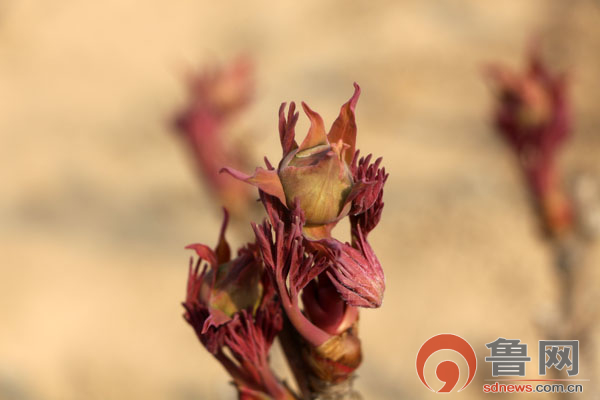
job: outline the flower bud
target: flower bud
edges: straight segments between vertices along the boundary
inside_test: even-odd
[[[325,271],[340,295],[348,305],[357,307],[376,308],[381,306],[385,287],[385,281],[382,267],[361,230],[353,230],[353,237],[354,246],[342,243],[332,238],[327,238],[311,242],[311,245],[326,255],[330,263],[330,267]]]
[[[186,311],[183,317],[194,329],[198,337],[205,347],[223,366],[233,379],[240,399],[255,400],[294,400],[294,396],[288,388],[278,380],[271,370],[268,361],[269,350],[277,334],[281,331],[283,324],[281,305],[269,276],[264,271],[257,246],[252,244],[240,250],[237,258],[230,260],[228,246],[224,236],[227,219],[227,212],[216,249],[200,244],[192,245],[187,247],[195,250],[199,258],[195,268],[190,264],[186,301],[182,304]]]
[[[238,256],[231,261],[229,246],[224,237],[228,219],[226,212],[217,247],[214,250],[203,244],[195,244],[187,246],[186,248],[195,250],[199,258],[195,273],[190,270],[190,278],[187,302],[201,304],[209,312],[200,333],[205,333],[211,325],[217,327],[231,320],[236,313],[247,308],[254,312],[259,305],[264,291],[262,279],[263,271],[261,260],[255,245],[240,249]],[[200,270],[200,263],[204,260],[208,263]]]
[[[277,170],[265,170],[259,167],[253,176],[246,175],[230,168],[222,169],[238,179],[254,185],[266,193],[276,197],[291,210],[297,200],[304,214],[307,227],[333,224],[348,214],[353,193],[363,189],[363,185],[355,185],[349,166],[355,153],[356,127],[354,110],[361,90],[355,83],[355,92],[349,101],[342,106],[340,113],[327,134],[321,116],[302,103],[303,108],[311,123],[307,136],[299,147],[295,140],[295,124],[298,117],[294,102],[290,105],[287,122],[284,115],[285,103],[280,109],[280,137],[284,154]]]
[[[351,189],[353,182],[349,169],[342,158],[342,151],[341,146],[318,145],[308,149],[291,153],[282,162],[278,172],[282,185],[288,207],[297,199],[301,208],[304,212],[307,224],[312,225],[323,225],[336,221],[341,214],[347,197]]]

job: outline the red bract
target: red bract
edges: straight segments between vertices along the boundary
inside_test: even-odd
[[[385,285],[383,270],[370,245],[366,240],[362,232],[359,228],[353,232],[353,246],[347,243],[342,243],[334,238],[327,238],[311,242],[310,245],[318,252],[325,255],[329,263],[329,267],[326,272],[328,277],[346,303],[352,306],[374,308],[381,306]]]
[[[240,399],[293,399],[292,395],[286,387],[279,382],[272,372],[269,366],[268,353],[275,336],[281,328],[282,319],[278,315],[276,331],[272,325],[274,321],[267,320],[273,316],[263,312],[258,312],[255,320],[247,310],[243,310],[236,314],[233,320],[226,327],[227,331],[223,339],[224,344],[231,352],[238,364],[237,369],[242,379],[238,378],[235,382],[240,394]],[[275,309],[270,311],[280,312],[279,304]]]
[[[316,248],[315,242],[311,242],[302,235],[303,215],[298,205],[289,213],[281,213],[285,208],[278,199],[261,191],[261,198],[265,203],[271,222],[267,221],[260,225],[253,224],[257,241],[265,264],[275,280],[284,310],[296,331],[310,346],[305,357],[312,375],[329,382],[338,382],[347,379],[361,363],[362,357],[359,340],[356,334],[356,325],[358,317],[357,309],[351,305],[354,289],[363,289],[355,285],[363,283],[367,275],[360,277],[359,281],[344,280],[350,287],[336,287],[338,284],[331,272],[339,268],[337,263],[342,261],[343,256],[336,252],[336,258],[332,259],[329,254]],[[318,244],[323,248],[330,244],[324,240]],[[304,309],[300,308],[299,299],[301,293]],[[354,252],[358,251],[348,246]]]
[[[556,167],[556,154],[570,133],[571,115],[564,76],[553,76],[543,63],[538,52],[535,48],[529,55],[529,64],[525,72],[519,73],[502,66],[493,66],[488,69],[497,97],[495,116],[495,123],[498,131],[515,151],[533,193],[539,205],[547,227],[552,233],[559,233],[570,227],[572,221],[570,204],[560,185]]]
[[[372,156],[363,157],[359,159],[359,151],[357,151],[352,162],[351,170],[355,181],[363,183],[364,188],[352,201],[352,207],[349,216],[353,229],[358,229],[359,224],[361,230],[365,236],[376,227],[380,220],[384,205],[383,200],[383,188],[388,176],[384,168],[379,168],[382,158],[378,158],[374,163],[370,163]]]
[[[195,244],[185,247],[194,250],[199,258],[194,269],[190,266],[190,275],[186,304],[196,304],[200,307],[205,308],[208,314],[199,334],[205,334],[210,326],[217,327],[231,320],[234,314],[243,309],[255,309],[261,301],[261,293],[264,292],[262,264],[255,245],[249,245],[245,248],[240,249],[237,257],[231,261],[229,246],[225,238],[225,232],[228,220],[228,216],[226,212],[218,242],[214,250],[203,244]],[[204,260],[204,265],[200,268]]]
[[[299,333],[308,341],[316,346],[325,342],[330,336],[312,323],[302,313],[299,303],[299,293],[307,284],[321,273],[327,265],[323,259],[315,260],[315,254],[306,254],[303,241],[302,230],[302,218],[297,208],[291,215],[287,224],[282,221],[277,213],[272,214],[272,223],[266,221],[260,225],[252,224],[265,266],[269,269],[276,283],[283,307],[290,320]]]
[[[242,169],[248,164],[245,155],[230,144],[229,125],[233,118],[243,110],[251,100],[253,91],[252,69],[248,60],[241,58],[227,67],[209,69],[198,75],[191,78],[189,85],[189,98],[187,107],[176,117],[175,126],[187,143],[200,172],[208,185],[226,207],[236,213],[242,213],[250,200],[247,188],[219,174],[219,170],[226,165],[231,165]]]
[[[276,295],[270,277],[266,275],[255,245],[249,245],[239,251],[237,258],[230,260],[229,248],[224,236],[227,220],[226,213],[217,248],[212,249],[205,245],[199,244],[188,246],[196,251],[199,258],[194,267],[191,262],[186,300],[183,304],[186,311],[184,318],[194,329],[198,337],[208,350],[217,358],[230,374],[239,390],[240,398],[253,399],[269,398],[282,399],[292,398],[288,390],[278,382],[268,365],[268,353],[273,340],[282,327],[281,305]],[[254,392],[262,395],[267,394],[272,397],[247,397]],[[225,348],[229,349],[229,353],[225,352]]]

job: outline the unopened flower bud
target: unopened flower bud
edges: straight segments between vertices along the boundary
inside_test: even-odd
[[[385,281],[382,267],[362,232],[354,232],[355,247],[332,238],[325,238],[311,243],[314,247],[326,255],[330,263],[330,268],[325,271],[341,296],[347,304],[358,307],[375,308],[381,306],[385,287]]]
[[[281,181],[288,206],[297,199],[309,225],[324,225],[335,221],[340,215],[353,183],[352,177],[347,166],[342,158],[343,144],[339,143],[339,146],[326,144],[291,153],[282,161],[278,174]]]
[[[265,272],[256,245],[250,245],[240,250],[237,258],[230,260],[228,246],[224,236],[227,219],[226,213],[218,244],[214,250],[203,244],[188,246],[196,251],[199,258],[196,266],[190,265],[186,300],[183,304],[186,311],[184,316],[208,351],[218,360],[232,377],[240,399],[253,400],[294,400],[294,396],[288,388],[278,380],[271,370],[268,361],[269,350],[275,337],[282,328],[283,322],[280,303],[270,278]]]
[[[354,110],[361,89],[355,83],[355,92],[351,99],[343,105],[339,115],[327,134],[321,116],[302,103],[303,108],[312,123],[304,141],[298,146],[294,139],[294,129],[298,115],[294,113],[295,105],[291,104],[287,122],[283,113],[285,103],[280,110],[280,135],[284,156],[277,170],[265,170],[259,167],[253,176],[249,176],[229,168],[223,169],[236,178],[254,185],[263,191],[277,198],[291,210],[297,200],[305,216],[307,226],[322,226],[335,223],[348,214],[353,193],[362,189],[363,185],[355,185],[349,168],[355,152],[356,130]]]

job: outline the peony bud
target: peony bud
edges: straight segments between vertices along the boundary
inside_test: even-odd
[[[228,217],[226,212],[218,244],[214,251],[204,244],[193,244],[185,248],[195,250],[199,258],[194,276],[190,275],[190,284],[187,302],[201,304],[209,312],[200,333],[204,335],[210,326],[218,327],[231,320],[235,313],[247,308],[254,312],[259,305],[264,288],[260,279],[263,273],[260,257],[256,252],[256,248],[251,245],[240,250],[237,259],[230,260],[230,250],[225,238],[225,233]],[[202,260],[206,260],[208,264],[200,271],[199,267]]]
[[[227,220],[226,212],[217,247],[213,249],[201,244],[188,246],[196,251],[199,258],[194,269],[191,263],[189,276],[186,300],[183,304],[186,311],[184,318],[194,329],[198,337],[207,349],[223,366],[233,378],[240,399],[255,400],[264,399],[291,400],[295,398],[288,388],[277,379],[270,369],[268,362],[268,353],[274,339],[282,328],[283,322],[280,303],[276,295],[270,277],[265,274],[256,245],[251,245],[240,250],[237,259],[229,260],[229,247],[224,237]]]
[[[328,276],[346,303],[356,307],[376,308],[382,305],[385,282],[383,270],[371,247],[360,230],[353,230],[353,236],[354,246],[342,243],[332,238],[327,238],[312,242],[311,245],[326,255],[330,265],[326,272]]]
[[[329,229],[340,219],[347,215],[350,209],[350,202],[365,186],[355,184],[349,167],[355,152],[356,128],[354,111],[360,92],[359,86],[355,83],[355,91],[351,99],[342,106],[340,113],[327,135],[321,116],[302,103],[303,108],[310,120],[311,126],[306,137],[299,147],[294,139],[295,126],[299,114],[295,113],[295,103],[290,104],[287,122],[284,113],[285,103],[280,109],[280,136],[284,156],[277,170],[265,170],[259,167],[253,176],[246,175],[230,168],[223,169],[236,178],[254,185],[268,194],[276,197],[289,208],[293,207],[295,201],[298,201],[305,217],[307,227],[321,227],[329,225]]]
[[[297,198],[301,208],[304,212],[309,225],[324,225],[335,221],[340,216],[353,183],[351,173],[342,158],[341,146],[318,145],[309,149],[292,153],[282,161],[278,174],[282,184],[288,206]]]

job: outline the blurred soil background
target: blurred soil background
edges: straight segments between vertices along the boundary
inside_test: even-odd
[[[254,1],[0,0],[0,400],[234,399],[234,391],[220,365],[203,349],[181,317],[189,253],[182,248],[191,242],[215,243],[221,218],[220,208],[199,182],[189,157],[170,122],[186,100],[184,74],[191,69],[245,54],[255,60],[256,100],[233,128],[258,165],[263,155],[278,161],[277,110],[281,101],[306,100],[330,125],[357,80],[363,91],[357,108],[358,146],[364,154],[382,155],[390,177],[386,186],[384,218],[369,239],[386,271],[387,287],[383,308],[361,313],[361,333],[365,357],[357,382],[367,399],[436,399],[417,379],[414,366],[417,349],[428,337],[446,332],[459,334],[472,344],[481,361],[474,384],[451,398],[480,399],[483,380],[492,378],[485,345],[499,337],[518,338],[529,346],[528,378],[537,378],[537,341],[546,337],[538,325],[552,314],[558,285],[551,268],[552,257],[539,229],[513,157],[490,126],[491,93],[482,77],[482,66],[493,60],[521,68],[528,39],[539,34],[549,65],[569,71],[576,124],[573,137],[561,159],[567,179],[580,170],[600,174],[600,73],[600,2],[588,0],[562,1],[384,1],[374,2],[322,1],[284,2]],[[592,245],[582,268],[581,293],[594,293],[598,287],[600,247]],[[579,378],[595,380],[583,354]],[[250,227],[230,239],[235,247],[250,236]],[[302,114],[297,135],[302,138],[309,124]],[[427,378],[435,382],[430,361]]]

